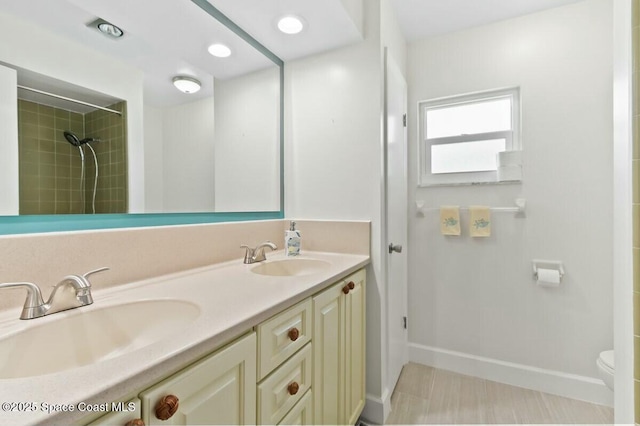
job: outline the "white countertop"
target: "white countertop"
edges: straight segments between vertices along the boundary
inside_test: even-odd
[[[244,265],[241,259],[146,280],[93,293],[95,304],[28,321],[18,320],[15,311],[0,315],[0,336],[12,334],[20,330],[60,318],[133,301],[165,299],[174,299],[192,302],[200,307],[200,315],[186,328],[162,340],[129,353],[97,363],[53,374],[17,379],[0,379],[0,403],[31,403],[37,410],[25,412],[0,410],[0,425],[57,424],[65,425],[93,414],[81,411],[48,413],[42,410],[44,404],[63,404],[77,407],[79,403],[98,404],[134,397],[138,392],[179,370],[187,363],[194,361],[246,332],[268,318],[368,264],[370,256],[313,252],[306,252],[298,257],[325,260],[331,264],[327,270],[317,274],[291,277],[258,275],[248,270],[256,265]],[[268,262],[283,259],[285,254],[281,251],[267,254]],[[46,348],[42,348],[43,358],[46,362]]]

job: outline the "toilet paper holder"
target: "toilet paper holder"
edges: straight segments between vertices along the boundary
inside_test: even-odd
[[[538,277],[538,269],[558,270],[561,280],[565,272],[563,266],[563,262],[559,261],[534,259],[532,260],[533,272],[534,277],[537,281]]]

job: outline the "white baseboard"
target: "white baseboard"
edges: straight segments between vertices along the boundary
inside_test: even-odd
[[[366,395],[366,402],[361,417],[366,420],[367,423],[374,424],[383,425],[387,417],[391,411],[391,396],[389,390],[385,388],[381,397],[379,397],[369,394]]]
[[[410,361],[475,377],[575,399],[613,407],[613,392],[599,379],[539,368],[526,365],[507,362],[439,348],[409,343],[409,357]]]

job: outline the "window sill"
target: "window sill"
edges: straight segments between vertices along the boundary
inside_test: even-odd
[[[419,188],[442,187],[470,186],[500,185],[507,185],[522,184],[523,181],[521,180],[513,180],[481,182],[472,182],[450,183],[439,183],[427,184],[421,183],[417,185]]]

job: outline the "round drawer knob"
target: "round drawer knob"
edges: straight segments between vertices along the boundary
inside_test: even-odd
[[[289,337],[291,341],[296,341],[299,337],[300,333],[298,329],[294,327],[295,328],[291,328],[288,333],[288,337]]]
[[[160,420],[166,420],[170,418],[177,412],[179,405],[179,400],[177,396],[171,395],[167,395],[160,400],[156,406],[155,411],[156,417]]]
[[[355,283],[352,281],[351,280],[348,284],[349,289],[352,290],[355,288]]]
[[[299,389],[299,385],[297,382],[293,382],[289,384],[287,389],[290,395],[294,395],[298,393]]]
[[[127,422],[124,426],[145,426],[145,424],[143,420],[138,418],[139,419],[133,419]]]
[[[342,291],[344,294],[348,294],[350,292],[350,288],[348,284],[343,287]]]

